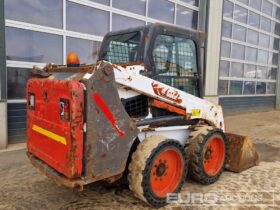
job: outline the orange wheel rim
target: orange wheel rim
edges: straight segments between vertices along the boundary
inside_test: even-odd
[[[203,158],[203,162],[204,170],[208,176],[214,176],[218,174],[224,163],[225,157],[225,145],[223,139],[220,137],[214,136],[213,138],[209,140],[205,148]]]
[[[166,197],[168,193],[170,193],[174,192],[177,187],[180,183],[183,172],[183,160],[182,156],[177,150],[173,149],[167,149],[157,155],[152,165],[151,173],[150,176],[150,180],[151,188],[154,194],[158,197],[162,198]]]

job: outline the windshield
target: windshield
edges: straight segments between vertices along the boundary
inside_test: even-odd
[[[139,31],[138,32],[126,33],[127,34],[114,35],[110,37],[109,36],[105,42],[105,43],[103,51],[100,59],[109,61],[109,62],[117,64],[124,63],[133,62],[137,61],[140,43],[140,39],[141,35]]]
[[[155,42],[152,54],[154,63],[156,68],[156,75],[154,79],[171,86],[191,94],[198,96],[199,94],[199,90],[197,76],[197,55],[196,48],[195,44],[193,40],[174,36],[170,35],[158,35]]]

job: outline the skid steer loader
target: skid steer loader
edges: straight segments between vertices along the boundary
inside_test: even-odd
[[[122,31],[109,33],[105,36],[100,50],[99,61],[95,64],[80,64],[78,56],[74,53],[69,53],[66,65],[47,64],[43,69],[34,67],[33,72],[34,77],[29,80],[27,86],[27,129],[28,135],[27,154],[33,165],[57,183],[82,190],[84,185],[100,180],[112,183],[127,174],[129,186],[136,196],[151,205],[157,207],[166,205],[169,193],[179,193],[188,175],[193,179],[203,184],[211,184],[217,180],[225,168],[239,172],[258,163],[258,156],[249,139],[232,134],[225,134],[225,126],[221,107],[202,99],[203,81],[203,37],[201,33],[166,25],[154,24]]]

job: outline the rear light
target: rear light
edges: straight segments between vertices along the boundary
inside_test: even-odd
[[[31,93],[28,93],[28,105],[29,109],[30,109],[34,110],[35,108],[35,94]]]
[[[65,121],[69,121],[70,117],[70,101],[67,99],[60,99],[60,118]]]

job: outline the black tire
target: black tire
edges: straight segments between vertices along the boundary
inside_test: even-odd
[[[135,196],[139,198],[149,204],[155,207],[161,207],[167,205],[167,196],[157,196],[152,188],[153,182],[157,181],[157,177],[159,181],[164,181],[164,177],[168,177],[168,167],[170,167],[171,169],[171,165],[168,166],[169,160],[160,160],[159,164],[157,165],[158,158],[162,156],[159,155],[167,151],[174,151],[176,157],[178,156],[181,163],[177,168],[181,168],[180,179],[171,179],[179,181],[174,185],[174,190],[168,193],[179,193],[182,187],[185,182],[187,174],[187,156],[185,152],[184,148],[179,142],[172,140],[167,139],[162,136],[153,136],[146,139],[138,145],[137,150],[133,153],[131,162],[129,165],[129,172],[128,177],[129,185],[130,189],[134,192]],[[171,176],[173,176],[171,172]]]
[[[223,172],[229,156],[228,155],[229,144],[227,139],[224,133],[221,129],[210,127],[212,126],[197,126],[191,134],[189,141],[186,148],[187,152],[189,156],[189,175],[191,179],[205,185],[211,184],[217,181]],[[204,163],[205,164],[209,163],[206,158],[210,158],[211,160],[212,150],[210,146],[210,150],[208,146],[209,141],[213,140],[213,138],[218,138],[220,142],[223,142],[224,146],[224,156],[220,156],[225,158],[222,160],[220,159],[212,171],[216,171],[211,174],[209,172],[209,167],[206,171]],[[217,164],[221,166],[216,166]]]

